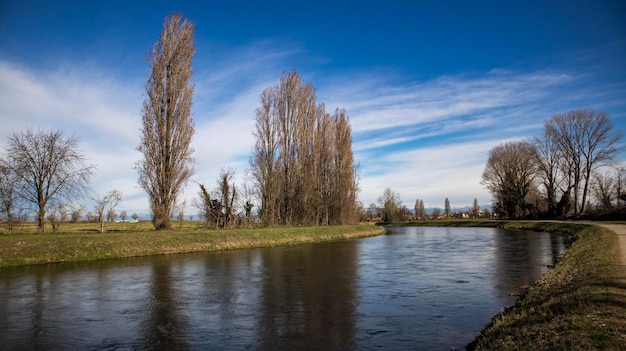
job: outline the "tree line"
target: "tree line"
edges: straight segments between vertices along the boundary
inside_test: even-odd
[[[331,115],[325,111],[325,106],[316,102],[315,88],[309,83],[305,84],[295,70],[284,74],[279,83],[264,90],[260,97],[261,106],[255,110],[255,142],[249,166],[254,190],[248,191],[244,183],[243,221],[236,208],[241,195],[233,182],[234,170],[227,169],[220,174],[217,188],[212,193],[202,183],[194,204],[208,224],[222,228],[251,221],[254,196],[259,203],[259,216],[263,225],[327,225],[348,223],[355,220],[357,186],[356,167],[352,152],[351,125],[344,109],[338,109]],[[193,73],[192,60],[195,55],[194,25],[179,14],[173,13],[164,19],[162,32],[147,56],[151,74],[145,84],[146,96],[142,106],[141,140],[137,148],[144,157],[135,164],[138,175],[138,184],[148,195],[153,224],[156,229],[171,229],[175,214],[182,221],[184,204],[179,203],[179,195],[194,173],[193,149],[191,145],[195,129],[191,111],[194,86],[191,78]],[[47,214],[55,231],[60,218],[65,218],[73,201],[90,195],[96,204],[94,210],[101,232],[106,231],[106,223],[121,200],[121,193],[115,189],[102,196],[90,194],[88,185],[96,167],[88,164],[76,137],[67,137],[59,130],[50,132],[29,130],[13,133],[7,144],[6,155],[0,155],[0,215],[6,218],[10,231],[24,209],[36,212],[39,232],[43,232]]]
[[[427,213],[423,199],[416,199],[412,213],[402,202],[400,194],[390,188],[386,188],[378,199],[378,204],[371,203],[368,210],[369,214],[368,219],[378,218],[385,223],[406,221],[409,220],[426,220],[431,219],[436,220],[442,218],[452,218],[467,215],[467,217],[477,218],[481,216],[489,218],[492,214],[486,210],[482,213],[476,197],[469,213],[463,212],[453,213],[450,203],[449,198],[446,197],[444,201],[443,214],[441,208],[437,207],[432,208],[431,213]]]
[[[326,112],[324,103],[317,104],[315,89],[310,83],[304,83],[295,70],[290,73],[285,73],[278,84],[264,90],[261,96],[261,106],[255,111],[255,143],[250,163],[250,171],[254,187],[260,200],[260,217],[263,225],[328,225],[349,223],[355,220],[357,187],[356,168],[352,152],[351,128],[345,110],[337,109],[332,115]]]
[[[580,217],[592,209],[592,196],[596,201],[596,209],[611,211],[621,206],[620,201],[626,201],[623,185],[626,178],[626,169],[616,164],[616,160],[623,147],[620,143],[623,137],[623,132],[616,129],[606,113],[588,109],[578,109],[555,115],[544,123],[544,130],[542,134],[520,141],[514,141],[501,144],[490,150],[488,159],[480,181],[494,195],[494,211],[503,218],[540,217],[560,218],[567,217]]]

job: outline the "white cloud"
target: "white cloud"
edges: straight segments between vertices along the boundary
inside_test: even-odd
[[[427,206],[441,206],[447,196],[455,207],[469,205],[475,197],[483,204],[489,204],[491,196],[480,184],[480,178],[489,150],[502,141],[523,139],[541,130],[544,121],[553,114],[573,108],[602,106],[603,101],[623,106],[615,97],[624,86],[614,86],[615,91],[588,92],[587,76],[555,71],[518,72],[507,70],[496,70],[482,74],[445,76],[423,81],[384,71],[373,70],[366,73],[340,72],[327,77],[316,65],[323,61],[316,58],[303,67],[292,66],[308,55],[301,46],[275,41],[257,41],[246,47],[230,48],[198,47],[199,51],[212,51],[211,60],[196,60],[194,111],[196,134],[193,142],[196,173],[192,179],[213,188],[221,167],[237,168],[237,183],[241,184],[253,143],[254,113],[262,90],[278,82],[283,71],[294,68],[317,88],[318,103],[325,103],[331,113],[337,107],[345,108],[352,122],[355,158],[360,164],[360,199],[367,205],[375,201],[385,188],[390,187],[399,193],[407,206],[412,207],[416,198],[424,199]],[[134,150],[139,140],[140,117],[145,72],[129,72],[129,77],[109,76],[105,68],[75,65],[62,67],[55,71],[42,72],[0,60],[0,139],[4,141],[11,132],[27,128],[62,129],[81,138],[87,158],[99,167],[92,183],[95,193],[102,194],[115,188],[125,193],[120,208],[131,212],[148,213],[148,198],[137,186],[137,173],[132,167],[142,156]],[[198,187],[191,182],[184,193],[188,213]]]
[[[345,108],[352,122],[355,157],[360,162],[361,182],[360,200],[367,205],[376,201],[385,188],[389,187],[398,192],[406,205],[412,207],[416,198],[422,198],[428,206],[442,207],[443,201],[447,196],[455,206],[470,206],[475,196],[481,204],[490,204],[491,196],[479,182],[488,151],[499,143],[510,140],[521,140],[541,132],[544,122],[554,114],[571,109],[600,103],[597,93],[586,93],[587,87],[586,76],[553,71],[519,72],[507,70],[495,70],[484,74],[445,76],[425,81],[393,83],[402,80],[391,75],[378,76],[371,72],[364,76],[334,78],[330,91],[323,94],[331,98],[331,105]],[[335,83],[345,81],[344,85]]]
[[[529,104],[534,107],[536,102],[554,96],[558,88],[564,88],[566,84],[572,82],[575,78],[561,73],[545,72],[525,73],[503,72],[498,71],[475,77],[463,76],[442,77],[424,82],[411,82],[407,84],[395,84],[390,77],[381,78],[377,81],[369,75],[364,82],[345,79],[350,84],[350,88],[339,87],[325,95],[332,96],[331,105],[343,106],[352,118],[352,125],[355,132],[363,132],[431,123],[441,123],[451,119],[471,117],[505,108],[510,109],[524,106]]]

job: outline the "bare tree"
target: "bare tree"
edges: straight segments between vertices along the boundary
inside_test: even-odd
[[[221,208],[222,210],[220,214],[221,220],[221,227],[228,228],[229,224],[234,216],[235,202],[237,199],[237,192],[234,183],[230,184],[235,175],[235,170],[230,168],[224,169],[223,167],[219,175],[217,192],[217,196],[215,196],[221,200]]]
[[[265,226],[274,224],[289,225],[324,225],[348,223],[356,220],[357,166],[354,161],[352,150],[351,127],[344,109],[337,109],[333,115],[327,113],[323,104],[316,105],[315,88],[309,83],[305,84],[295,71],[281,77],[280,83],[264,90],[261,96],[261,105],[255,112],[256,129],[254,133],[256,140],[250,162],[252,178],[261,203],[260,214],[262,222]]]
[[[82,205],[81,205],[76,208],[74,208],[70,216],[72,216],[71,217],[70,221],[73,223],[77,223],[80,219],[82,215],[82,212],[84,209]]]
[[[183,228],[184,218],[184,214],[185,202],[179,206],[178,217],[177,216],[178,224],[178,229],[182,229]]]
[[[446,196],[444,203],[444,211],[445,217],[449,217],[450,215],[450,211],[451,211],[449,199]]]
[[[199,211],[199,217],[205,220],[208,225],[213,225],[217,226],[218,216],[219,211],[221,211],[221,208],[216,208],[218,201],[212,199],[210,193],[203,184],[199,184],[200,189],[199,194],[199,198],[194,199],[193,204]]]
[[[275,88],[268,88],[263,91],[260,98],[261,102],[261,106],[255,110],[255,144],[250,162],[251,168],[251,175],[254,180],[255,187],[261,202],[260,215],[263,225],[268,226],[273,225],[277,219],[277,199],[278,179],[276,175],[277,170],[276,161],[279,152],[278,141],[278,136],[275,113]]]
[[[382,222],[390,222],[401,219],[401,214],[400,210],[402,206],[402,202],[400,198],[400,195],[389,188],[386,188],[383,193],[378,199],[379,203],[383,209],[382,218]]]
[[[615,187],[617,203],[618,208],[622,208],[622,201],[626,201],[626,193],[624,189],[624,185],[626,184],[626,167],[621,167],[617,168],[616,173],[616,183]]]
[[[425,220],[426,218],[424,204],[423,200],[417,198],[414,207],[415,215],[416,219],[420,219]]]
[[[567,171],[562,168],[564,155],[555,134],[546,130],[542,135],[531,138],[531,142],[537,151],[537,177],[543,187],[547,204],[547,209],[549,217],[555,217],[563,215],[563,213],[559,213],[559,209],[562,210],[563,206],[558,206],[559,201],[558,194],[560,189],[561,197],[570,191],[566,176]]]
[[[153,224],[156,229],[171,229],[171,220],[178,196],[182,188],[194,172],[191,142],[195,131],[191,114],[192,98],[194,87],[191,81],[192,70],[191,63],[195,52],[193,39],[194,28],[192,23],[182,19],[181,14],[173,14],[166,17],[163,30],[158,41],[151,50],[149,61],[151,74],[146,84],[147,97],[143,104],[142,114],[143,124],[141,142],[136,149],[144,155],[144,159],[136,164],[139,175],[139,185],[148,193],[153,217]]]
[[[564,114],[556,114],[545,124],[546,132],[558,142],[564,157],[564,168],[569,180],[570,188],[573,192],[574,214],[584,213],[586,205],[593,171],[612,162],[621,148],[618,144],[623,137],[623,133],[615,129],[609,117],[606,113],[587,109],[583,110],[570,110]]]
[[[98,231],[103,234],[106,230],[106,224],[109,220],[110,214],[114,212],[115,207],[118,205],[122,198],[122,193],[117,190],[113,190],[102,197],[97,196],[94,200],[96,203],[94,209],[99,225]]]
[[[64,137],[60,130],[47,132],[27,130],[21,133],[14,133],[9,137],[7,151],[8,158],[5,164],[16,174],[17,180],[15,190],[26,203],[32,205],[32,209],[37,212],[38,226],[38,232],[43,234],[47,209],[66,203],[86,193],[89,180],[95,169],[93,165],[87,165],[85,157],[79,147],[79,140],[75,137]]]
[[[596,171],[593,175],[593,179],[591,185],[592,194],[595,198],[600,208],[606,210],[613,208],[614,204],[614,197],[616,193],[616,188],[618,185],[616,180],[611,174],[607,173],[602,174]]]
[[[0,220],[4,218],[7,224],[8,232],[12,233],[14,228],[20,221],[21,214],[19,204],[20,199],[16,190],[19,179],[14,171],[4,163],[6,162],[0,159]]]
[[[126,210],[123,210],[120,214],[120,218],[122,222],[126,222],[128,215]]]
[[[60,203],[54,203],[52,207],[47,211],[47,217],[51,224],[53,233],[59,230],[61,224],[66,222],[69,214],[69,208],[66,204]]]
[[[498,204],[498,208],[504,211],[503,215],[506,216],[516,218],[523,216],[528,208],[527,196],[531,191],[536,173],[536,150],[532,145],[526,142],[509,142],[495,147],[490,151],[488,160],[482,175],[481,183],[485,185],[494,195]]]
[[[108,211],[106,217],[106,221],[110,223],[114,222],[117,215],[117,214],[114,209],[112,209]]]

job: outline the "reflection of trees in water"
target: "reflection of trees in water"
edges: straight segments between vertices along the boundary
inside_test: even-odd
[[[76,277],[72,275],[72,264],[67,266],[53,265],[46,265],[4,268],[9,276],[1,276],[0,280],[7,284],[4,288],[11,293],[3,296],[0,308],[0,314],[4,320],[0,324],[0,348],[12,349],[57,350],[67,349],[71,339],[75,341],[79,336],[70,330],[73,326],[66,328],[70,323],[75,322],[66,311],[80,308],[79,302],[68,298],[66,289],[74,284]],[[13,270],[24,271],[18,275],[10,276]]]
[[[40,336],[45,335],[45,331],[46,327],[44,318],[45,300],[44,278],[41,273],[35,275],[35,285],[33,309],[32,324],[32,340],[34,348],[45,347]],[[47,345],[48,348],[54,345]],[[23,340],[26,342],[29,340]]]
[[[171,273],[171,261],[167,257],[155,259],[152,267],[152,279],[146,309],[146,314],[144,322],[142,324],[142,331],[144,335],[144,345],[149,345],[150,348],[169,350],[185,350],[190,348],[185,331],[188,329],[188,323],[185,317],[181,315],[179,311],[180,297],[172,288]]]
[[[259,316],[260,336],[263,349],[350,349],[354,347],[355,330],[356,266],[356,245],[346,243],[346,245],[316,246],[265,251],[263,261],[267,271],[262,290],[262,311]],[[342,250],[339,252],[324,252],[324,250]]]
[[[545,234],[550,236],[550,249],[551,247],[550,253],[549,264],[554,265],[558,262],[562,252],[571,244],[570,240],[566,237],[555,233]]]
[[[199,312],[199,320],[205,333],[204,338],[209,348],[220,349],[233,348],[237,349],[248,347],[254,338],[256,329],[252,316],[256,314],[259,308],[258,303],[258,283],[263,273],[262,268],[257,263],[258,250],[243,250],[225,253],[207,254],[204,261],[203,274],[205,275],[197,295],[201,296],[198,302]]]
[[[495,274],[496,286],[503,294],[518,293],[526,286],[531,285],[547,272],[547,265],[553,264],[563,249],[563,238],[554,234],[532,232],[526,231],[513,231],[510,233],[504,233],[496,235],[495,241],[496,247],[495,253],[496,257],[496,265]]]

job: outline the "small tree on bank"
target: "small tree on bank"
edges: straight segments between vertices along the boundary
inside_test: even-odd
[[[103,197],[97,197],[94,199],[96,203],[94,209],[99,225],[98,231],[102,233],[106,231],[106,224],[109,220],[110,214],[114,212],[115,207],[118,205],[121,200],[122,196],[121,192],[117,190],[112,190]]]
[[[143,160],[137,163],[136,168],[139,174],[139,184],[148,194],[153,217],[153,224],[156,229],[171,229],[171,222],[179,193],[193,173],[193,164],[191,141],[195,131],[191,115],[192,98],[194,86],[191,82],[192,69],[191,64],[195,52],[193,39],[194,28],[192,23],[182,19],[181,14],[173,14],[166,17],[163,30],[159,39],[150,52],[149,64],[151,68],[151,74],[146,84],[147,97],[143,104],[142,115],[143,126],[141,142],[137,148],[144,156]]]

